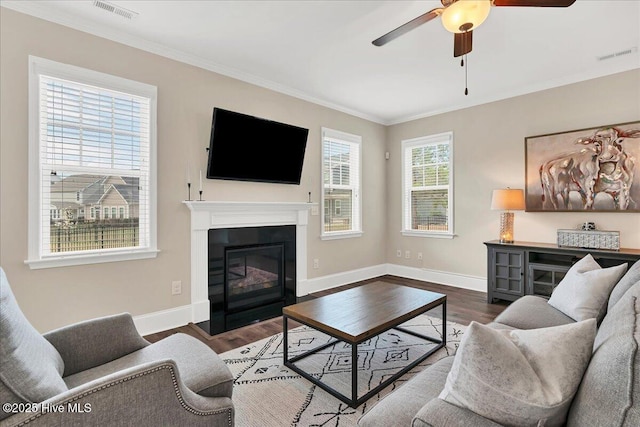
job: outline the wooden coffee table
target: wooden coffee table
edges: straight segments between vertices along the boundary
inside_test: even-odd
[[[352,407],[357,407],[435,352],[446,345],[446,295],[410,287],[381,282],[375,282],[283,308],[283,351],[284,365]],[[382,333],[390,329],[394,329],[432,342],[437,345],[401,370],[362,396],[358,398],[357,376],[358,344]],[[346,396],[296,366],[295,362],[335,344],[340,341],[350,344],[352,349],[351,362],[351,397]],[[309,351],[288,359],[288,330],[287,325],[289,318],[331,336],[336,339]],[[425,336],[398,326],[407,321],[438,306],[442,306],[442,339]]]

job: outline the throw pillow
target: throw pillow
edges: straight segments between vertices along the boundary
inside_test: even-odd
[[[468,409],[484,417],[506,426],[561,426],[565,421],[569,407],[591,357],[593,344],[596,333],[596,322],[594,318],[581,322],[554,327],[526,330],[496,330],[473,321],[464,334],[440,398],[454,405]]]
[[[554,290],[548,302],[552,306],[577,321],[593,318],[597,318],[599,323],[605,315],[608,298],[613,288],[626,271],[627,263],[608,268],[603,268],[588,254],[571,267],[563,279]]]
[[[610,311],[613,307],[632,286],[640,281],[640,261],[636,261],[628,270],[624,276],[620,279],[618,283],[614,288],[609,298],[608,306],[607,311]]]
[[[3,270],[0,267],[0,343],[0,379],[10,391],[25,402],[41,402],[55,395],[66,391],[67,387],[61,376],[64,370],[64,363],[58,351],[30,324],[21,311],[16,301]]]

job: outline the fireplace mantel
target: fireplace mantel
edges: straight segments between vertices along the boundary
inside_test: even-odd
[[[223,201],[183,201],[191,213],[191,294],[192,320],[195,323],[209,320],[208,279],[208,229],[286,225],[296,225],[296,268],[297,296],[302,296],[309,293],[306,289],[307,273],[307,231],[309,210],[316,204],[312,203],[290,202],[245,202]]]

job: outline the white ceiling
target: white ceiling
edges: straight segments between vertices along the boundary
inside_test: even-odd
[[[117,5],[140,13],[134,20],[128,20],[93,6],[93,1],[1,1],[4,6],[214,71],[385,124],[391,124],[632,69],[640,68],[640,0],[579,0],[569,8],[493,7],[487,21],[474,32],[473,51],[468,56],[469,96],[464,96],[464,70],[453,56],[453,35],[443,28],[438,18],[381,47],[372,46],[371,41],[419,15],[440,5],[439,1],[112,1]],[[598,57],[631,49],[633,53],[598,62]]]

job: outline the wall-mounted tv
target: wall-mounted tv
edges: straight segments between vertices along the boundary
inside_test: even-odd
[[[207,178],[216,179],[295,184],[300,184],[302,170],[308,133],[308,129],[226,110],[217,107],[213,109],[212,127],[208,159]]]

